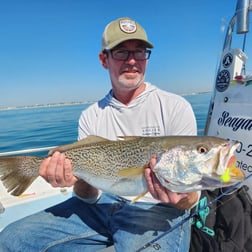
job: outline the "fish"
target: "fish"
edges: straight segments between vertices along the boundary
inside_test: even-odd
[[[181,193],[207,189],[214,189],[220,187],[229,186],[245,179],[244,173],[233,163],[236,161],[234,153],[240,142],[231,142],[222,138],[207,136],[157,136],[153,137],[127,136],[118,137],[117,140],[110,140],[97,136],[89,136],[84,139],[73,143],[60,146],[49,151],[48,156],[52,156],[55,151],[65,153],[66,157],[70,159],[72,163],[74,176],[84,180],[91,185],[101,190],[122,196],[132,196],[143,195],[148,191],[144,173],[145,168],[148,167],[151,157],[155,156],[157,161],[152,169],[161,184],[172,191]],[[0,178],[7,191],[14,196],[20,196],[33,182],[39,175],[38,169],[44,157],[34,156],[9,156],[0,158]]]

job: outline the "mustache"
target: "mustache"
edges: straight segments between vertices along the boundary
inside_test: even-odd
[[[120,70],[120,72],[135,71],[142,72],[142,70],[140,66],[135,64],[136,65],[132,65],[126,64],[122,66]]]

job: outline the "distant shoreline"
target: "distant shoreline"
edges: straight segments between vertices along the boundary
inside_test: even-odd
[[[7,110],[25,109],[38,108],[52,107],[65,106],[79,105],[86,104],[91,104],[95,102],[96,101],[86,101],[82,102],[82,101],[80,102],[66,102],[54,103],[42,104],[28,105],[16,106],[4,107],[0,107],[0,111]],[[209,93],[212,91],[203,91],[201,92],[195,92],[184,94],[179,94],[182,96],[198,95],[201,94]]]
[[[41,104],[30,105],[16,106],[4,107],[0,107],[0,111],[9,110],[25,109],[38,108],[52,107],[65,106],[69,106],[87,104],[91,104],[95,102],[96,101],[86,101],[84,102],[65,102],[57,103]]]
[[[182,96],[187,96],[196,95],[203,94],[212,93],[212,91],[202,91],[198,92],[195,92],[183,94],[179,94]]]

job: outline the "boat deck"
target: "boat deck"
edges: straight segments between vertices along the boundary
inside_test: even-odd
[[[16,220],[32,214],[39,211],[61,202],[71,197],[72,193],[72,188],[54,188],[52,187],[40,177],[22,194],[18,197],[13,196],[8,193],[0,181],[0,189],[1,195],[0,200],[1,204],[0,211],[0,231],[6,226],[10,223],[16,221]]]

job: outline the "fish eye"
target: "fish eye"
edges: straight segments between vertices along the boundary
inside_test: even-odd
[[[208,147],[207,147],[203,145],[199,145],[198,147],[197,145],[197,149],[198,153],[199,153],[203,154],[208,152],[209,151]]]

